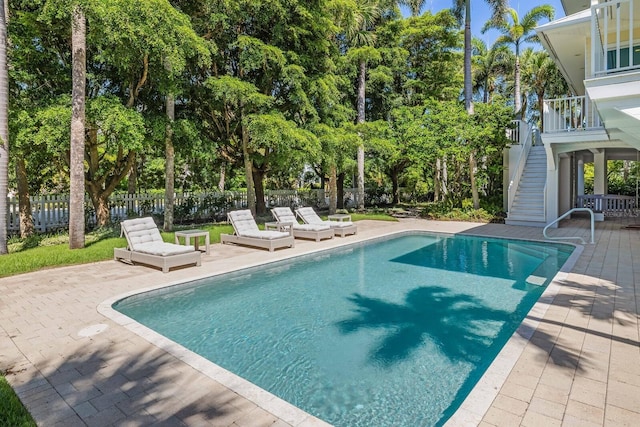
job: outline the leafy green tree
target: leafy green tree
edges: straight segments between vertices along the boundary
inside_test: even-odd
[[[514,106],[516,114],[522,114],[522,98],[520,86],[521,75],[520,64],[520,48],[523,43],[534,43],[538,42],[538,38],[534,31],[538,25],[540,20],[545,19],[552,20],[554,16],[554,10],[552,6],[548,5],[541,5],[535,7],[529,11],[520,19],[516,10],[511,8],[507,10],[502,19],[488,21],[484,26],[482,30],[483,33],[489,29],[495,28],[502,34],[495,42],[495,46],[509,45],[513,45],[515,50],[514,91]]]
[[[525,93],[531,92],[535,98],[539,129],[544,130],[544,99],[563,95],[568,92],[568,85],[547,52],[545,51],[534,51],[528,48],[522,55],[522,78]]]
[[[472,41],[473,45],[473,86],[474,92],[482,94],[482,102],[486,103],[490,102],[491,98],[496,91],[499,80],[510,73],[513,67],[513,56],[509,50],[504,46],[493,46],[488,49],[484,41],[475,37]]]

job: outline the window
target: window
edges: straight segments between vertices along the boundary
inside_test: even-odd
[[[617,66],[617,59],[616,50],[614,49],[607,51],[607,69],[612,69],[628,67],[629,65],[629,48],[625,47],[620,49],[620,67]],[[640,45],[635,45],[633,48],[633,65],[640,65]]]

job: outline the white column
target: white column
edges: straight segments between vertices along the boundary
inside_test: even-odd
[[[594,153],[594,194],[607,194],[607,172],[606,151],[603,149]]]
[[[577,195],[580,196],[584,195],[584,161],[581,156],[578,160],[577,165]]]

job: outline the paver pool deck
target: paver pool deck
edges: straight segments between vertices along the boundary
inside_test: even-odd
[[[404,219],[398,222],[360,221],[358,235],[319,242],[296,240],[296,247],[273,252],[230,245],[213,244],[201,267],[179,269],[166,274],[152,268],[111,261],[52,269],[0,279],[0,369],[40,426],[153,426],[318,426],[326,424],[188,352],[123,319],[107,317],[105,307],[118,296],[151,287],[158,287],[376,237],[385,234],[411,229],[501,237],[542,240],[541,228]],[[447,424],[454,426],[636,426],[640,424],[640,341],[639,336],[640,230],[622,227],[639,219],[607,219],[596,224],[596,244],[585,244],[568,271],[559,274],[464,404]],[[571,219],[549,233],[555,236],[581,236],[589,241],[588,221]]]

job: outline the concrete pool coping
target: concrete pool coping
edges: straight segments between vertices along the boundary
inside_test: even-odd
[[[413,220],[396,223],[361,221],[359,235],[320,243],[296,241],[296,248],[270,254],[256,249],[213,245],[212,256],[204,257],[203,267],[177,270],[165,275],[150,268],[108,262],[50,270],[0,279],[2,296],[0,320],[0,369],[9,371],[7,378],[39,423],[43,425],[106,425],[164,423],[172,425],[325,425],[321,421],[308,415],[288,412],[290,408],[273,408],[246,401],[227,387],[201,374],[199,370],[184,363],[161,343],[151,344],[118,323],[104,317],[96,308],[102,303],[128,293],[138,293],[153,281],[165,286],[221,272],[337,246],[409,229],[539,240],[542,230],[493,224],[476,224]],[[530,360],[532,342],[517,335],[521,350],[510,350],[512,367],[505,362],[493,362],[507,379],[500,382],[492,375],[485,391],[478,385],[451,421],[458,420],[455,425],[501,425],[533,425],[544,417],[561,423],[576,417],[571,405],[576,402],[586,405],[583,398],[572,399],[572,389],[550,402],[545,370],[555,364],[551,339],[546,358]],[[630,248],[622,259],[638,259],[638,240],[629,240],[627,232],[607,222],[598,224],[599,240],[574,258],[576,265],[559,277],[557,286],[550,286],[537,304],[545,303],[544,311],[531,311],[522,327],[532,337],[535,345],[541,319],[557,314],[556,300],[568,281],[579,283],[584,272],[592,275],[583,280],[585,287],[605,279],[601,261],[611,255],[610,246],[621,239]],[[638,365],[637,310],[630,307],[623,312],[629,344],[635,351],[626,366]],[[620,392],[613,390],[609,394],[615,397],[608,414],[619,420],[637,415],[635,400],[620,402]],[[627,390],[640,387],[640,376],[627,376],[621,387],[621,376],[615,375],[615,386]],[[592,414],[599,406],[588,406],[592,425],[606,425],[608,401],[604,398],[599,422]],[[584,223],[569,223],[556,231],[570,235],[586,232]],[[618,275],[626,283],[633,282],[639,263],[631,264],[631,269],[623,268]],[[540,372],[533,388],[533,376],[519,372],[524,357],[530,372]],[[109,328],[92,334],[93,327],[104,323]],[[572,378],[585,383],[584,375],[577,375],[574,365]],[[609,376],[599,379],[607,389]],[[556,295],[546,294],[550,287],[556,287]],[[538,388],[548,394],[538,397]],[[546,402],[556,404],[551,412]],[[282,417],[272,413],[283,410]],[[471,398],[478,390],[480,398]],[[486,397],[491,389],[494,397]]]

